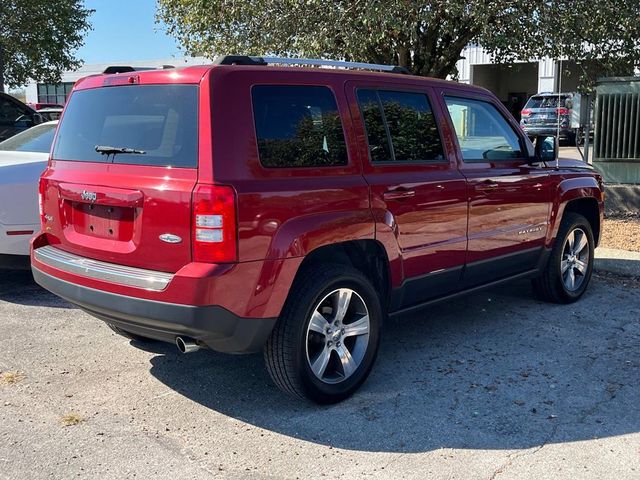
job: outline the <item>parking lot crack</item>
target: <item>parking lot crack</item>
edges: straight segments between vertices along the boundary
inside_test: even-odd
[[[489,480],[494,480],[508,468],[517,460],[535,455],[542,450],[545,446],[549,444],[555,436],[559,425],[555,423],[550,433],[544,441],[539,445],[533,448],[516,452],[508,455],[507,460],[496,469],[489,478]]]

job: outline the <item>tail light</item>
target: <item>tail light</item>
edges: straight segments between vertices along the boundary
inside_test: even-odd
[[[236,193],[231,187],[225,186],[198,184],[194,189],[192,197],[193,212],[192,241],[194,262],[225,263],[237,261]]]
[[[44,206],[45,184],[45,180],[41,177],[39,180],[38,197],[39,215],[42,227],[44,228],[45,222]]]
[[[531,114],[531,110],[529,109],[523,109],[521,112],[521,116],[524,117],[530,116]]]
[[[562,107],[560,107],[556,109],[557,116],[558,115],[568,115],[569,113],[569,109]]]

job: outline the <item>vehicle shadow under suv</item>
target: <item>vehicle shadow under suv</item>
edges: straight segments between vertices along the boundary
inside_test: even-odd
[[[640,301],[633,291],[605,278],[595,277],[591,289],[579,303],[561,306],[534,301],[528,282],[521,282],[440,305],[385,327],[380,352],[370,378],[353,397],[337,405],[322,407],[287,398],[270,382],[260,355],[232,356],[200,351],[182,359],[171,345],[154,344],[151,374],[184,396],[221,413],[265,429],[324,445],[362,451],[421,452],[440,448],[519,449],[551,443],[586,440],[640,431],[640,406],[636,400],[640,382],[638,352],[640,345]]]
[[[0,301],[3,301],[20,305],[31,306],[38,306],[69,309],[70,308],[78,308],[63,299],[49,292],[36,284],[30,270],[16,270],[0,269]]]

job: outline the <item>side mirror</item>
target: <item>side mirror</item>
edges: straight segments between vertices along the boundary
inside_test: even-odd
[[[535,151],[536,157],[539,161],[546,162],[552,162],[556,160],[558,155],[559,148],[559,144],[557,136],[537,136],[535,139]]]

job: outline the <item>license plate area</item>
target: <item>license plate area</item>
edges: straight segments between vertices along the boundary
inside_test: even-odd
[[[537,116],[531,118],[530,122],[533,123],[548,123],[553,122],[557,120],[557,117],[550,115],[543,114],[541,115],[535,115]]]
[[[92,204],[80,202],[70,202],[73,230],[79,234],[99,238],[109,239],[119,241],[128,241],[132,239],[135,210],[133,207],[123,207]]]

